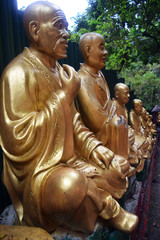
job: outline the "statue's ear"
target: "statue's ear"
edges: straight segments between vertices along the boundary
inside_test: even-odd
[[[119,97],[119,91],[116,90],[115,93],[115,98],[118,99]]]
[[[91,46],[87,44],[86,46],[85,44],[85,49],[87,58],[88,58],[90,54]]]
[[[40,23],[37,21],[31,21],[29,24],[29,30],[30,34],[35,42],[37,42],[39,39],[39,35],[38,34],[40,27]]]

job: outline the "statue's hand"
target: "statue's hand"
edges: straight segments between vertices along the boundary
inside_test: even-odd
[[[74,98],[78,92],[78,91],[80,87],[80,77],[79,77],[77,72],[71,66],[64,64],[63,63],[63,68],[60,68],[59,73],[60,78],[62,83],[62,88],[66,96],[67,102],[68,100],[69,105],[72,104]]]
[[[109,168],[109,165],[112,160],[114,156],[114,153],[112,151],[105,147],[101,145],[99,146],[98,146],[92,151],[91,156],[91,160],[97,164],[98,166],[104,169],[105,167]]]

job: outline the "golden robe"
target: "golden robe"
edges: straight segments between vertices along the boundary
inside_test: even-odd
[[[138,172],[142,171],[144,166],[143,153],[143,149],[141,148],[144,143],[144,139],[133,130],[129,124],[128,126],[128,130],[129,148],[129,161],[131,165],[136,167],[136,169]],[[113,102],[116,107],[118,116],[123,115],[127,122],[128,124],[128,112],[127,108],[123,105],[119,104],[119,102],[115,99],[113,99]],[[134,137],[134,138],[132,137],[133,135]],[[131,142],[130,140],[131,137]]]
[[[143,157],[147,159],[148,157],[149,159],[150,155],[148,151],[149,143],[147,140],[146,136],[145,138],[145,133],[143,128],[142,125],[142,117],[136,113],[134,109],[132,109],[129,114],[129,122],[130,126],[134,129],[135,135],[137,139],[137,142],[139,142],[139,146],[137,147],[141,147],[142,146],[144,153]],[[144,144],[141,144],[142,143]]]
[[[126,174],[128,170],[128,165],[121,164],[122,168],[117,168],[117,162],[113,161],[109,169],[103,170],[90,161],[90,155],[93,149],[102,143],[85,127],[80,118],[80,114],[75,110],[74,105],[69,106],[62,91],[61,84],[47,68],[43,65],[41,61],[32,54],[26,47],[23,52],[19,55],[8,65],[4,71],[1,79],[0,96],[0,127],[1,145],[3,152],[4,163],[3,176],[3,181],[7,189],[20,220],[31,226],[43,227],[48,231],[53,231],[57,226],[57,222],[51,221],[44,215],[42,207],[42,201],[45,190],[45,184],[50,175],[59,167],[64,168],[69,167],[79,170],[87,178],[82,176],[84,184],[80,190],[82,196],[74,196],[77,201],[77,210],[87,195],[91,200],[88,204],[88,210],[93,205],[92,212],[89,211],[77,212],[81,220],[76,216],[74,217],[79,223],[79,229],[76,224],[75,229],[87,231],[93,228],[96,218],[102,210],[104,204],[102,199],[97,191],[97,187],[102,190],[110,190],[118,198],[122,196],[126,190],[127,186],[127,181]],[[67,225],[73,216],[73,211],[70,216],[68,213],[68,220],[63,220],[59,225]],[[72,201],[68,209],[72,208]],[[56,67],[61,68],[58,62]],[[113,181],[115,175],[119,176]],[[88,228],[89,223],[92,227]]]
[[[98,71],[98,74],[94,74],[86,68],[85,64],[81,64],[80,71],[79,69],[78,73],[81,79],[81,85],[80,90],[77,97],[77,106],[79,111],[86,126],[92,131],[93,131],[98,140],[102,141],[103,145],[107,147],[115,153],[125,157],[128,158],[128,126],[124,116],[118,117],[117,114],[115,105],[111,101],[109,88],[101,71]]]
[[[81,113],[83,117],[83,120],[86,126],[90,128],[95,134],[97,136],[100,138],[103,133],[102,129],[105,128],[106,123],[108,122],[110,118],[116,114],[116,108],[113,104],[110,97],[110,92],[107,84],[103,75],[101,71],[100,70],[98,74],[94,74],[88,71],[84,65],[85,64],[81,64],[81,67],[78,73],[81,78],[81,87],[77,97],[78,108]]]
[[[144,134],[144,133],[141,122],[142,122],[141,117],[142,116],[137,115],[137,113],[132,109],[129,114],[129,123],[134,130],[138,133],[142,135]]]

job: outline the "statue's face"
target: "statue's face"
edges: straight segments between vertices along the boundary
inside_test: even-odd
[[[108,53],[105,48],[105,41],[103,37],[102,36],[98,36],[94,39],[93,39],[90,48],[91,46],[90,50],[90,54],[88,58],[88,65],[89,65],[94,68],[98,70],[102,69],[105,65],[105,58]]]
[[[120,88],[118,92],[118,98],[117,98],[119,102],[119,103],[123,104],[127,104],[129,100],[130,96],[129,91],[129,89],[127,85],[126,87]]]
[[[68,24],[65,17],[64,13],[60,10],[59,10],[55,12],[53,8],[53,11],[49,12],[46,19],[41,21],[40,20],[39,39],[39,44],[38,42],[39,51],[43,52],[57,60],[61,58],[63,58],[67,57],[67,51],[68,43],[67,39],[69,38],[69,35],[67,31]]]
[[[134,108],[136,113],[139,115],[142,115],[143,106],[142,102],[138,102],[140,103],[136,103]]]

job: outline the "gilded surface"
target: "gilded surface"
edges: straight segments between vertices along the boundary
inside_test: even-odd
[[[144,142],[142,147],[144,152],[144,158],[146,159],[150,158],[150,152],[152,147],[151,144],[150,140],[147,138],[146,131],[144,127],[143,119],[142,114],[143,108],[143,104],[141,100],[139,99],[134,99],[133,102],[133,109],[130,111],[129,116],[129,122],[131,126],[134,130],[137,136],[137,139],[139,139],[139,137],[144,139]]]
[[[55,5],[48,2],[37,2],[30,5],[26,10],[24,14],[24,25],[30,44],[30,48],[25,48],[23,52],[19,55],[8,65],[4,71],[1,79],[0,94],[0,125],[1,145],[3,152],[4,163],[3,176],[3,181],[8,191],[21,223],[30,226],[42,227],[48,231],[53,231],[59,226],[64,226],[74,230],[89,233],[93,231],[95,222],[98,216],[102,217],[106,222],[110,219],[112,226],[125,232],[131,232],[136,226],[138,222],[138,218],[134,215],[127,212],[120,207],[117,201],[112,198],[112,194],[116,198],[120,198],[126,190],[129,165],[125,158],[117,155],[114,156],[113,152],[103,146],[101,142],[95,138],[94,134],[84,125],[79,114],[74,107],[74,99],[80,87],[80,78],[73,68],[66,65],[60,66],[57,62],[57,60],[66,56],[66,51],[69,35],[67,31],[67,23],[63,12]]]
[[[160,112],[158,112],[157,120],[157,124],[160,125]]]
[[[125,119],[117,117],[116,110],[115,106],[112,103],[108,86],[101,71],[100,70],[96,76],[96,74],[92,74],[86,69],[86,65],[82,64],[80,69],[78,73],[81,78],[81,87],[77,99],[78,107],[84,122],[96,136],[102,142],[104,146],[106,146],[110,149],[115,153],[127,157],[128,155],[128,148],[127,150],[128,142],[128,130]],[[120,146],[120,139],[122,133],[125,144],[122,145],[124,146]]]
[[[128,133],[129,149],[128,147],[129,153],[129,161],[131,165],[136,167],[136,171],[140,172],[141,171],[143,170],[144,165],[143,154],[143,150],[142,146],[144,142],[144,140],[142,137],[138,136],[137,135],[137,134],[129,124],[128,127]],[[123,83],[117,83],[114,88],[114,97],[113,102],[116,107],[118,116],[123,115],[127,122],[128,124],[128,111],[126,107],[124,106],[128,103],[130,96],[129,91],[129,87]]]
[[[79,43],[82,56],[84,60],[84,64],[82,64],[78,73],[81,78],[81,85],[79,93],[78,91],[77,102],[78,108],[84,122],[90,129],[100,141],[102,141],[103,145],[107,147],[115,153],[125,157],[128,160],[128,125],[126,119],[121,114],[120,118],[117,114],[115,105],[111,101],[109,89],[104,77],[100,69],[105,66],[105,57],[107,54],[105,47],[104,39],[101,35],[93,33],[88,34],[84,34],[81,38]]]

